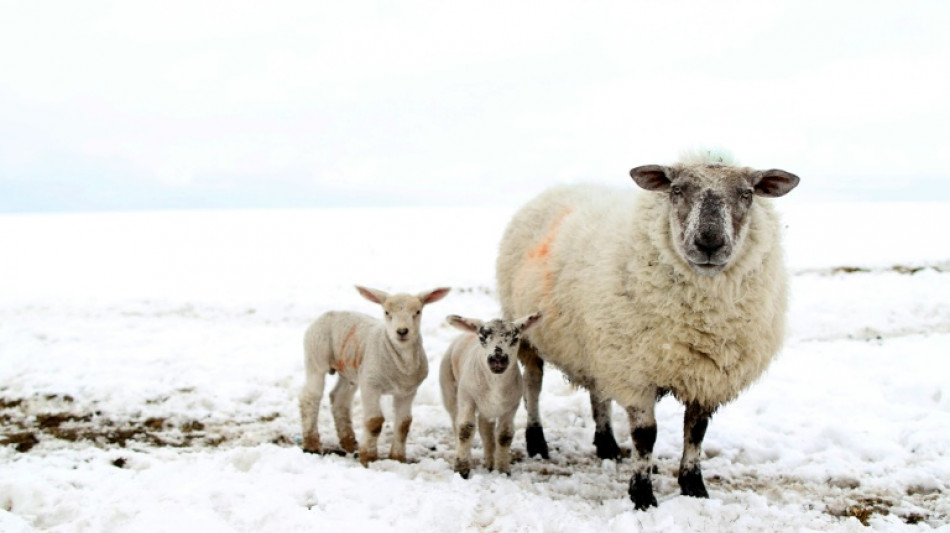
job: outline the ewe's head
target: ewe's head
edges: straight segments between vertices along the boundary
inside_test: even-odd
[[[629,171],[633,179],[643,189],[667,194],[670,205],[669,225],[674,247],[696,274],[713,276],[723,271],[741,248],[751,220],[749,213],[753,206],[756,196],[770,198],[783,196],[797,186],[799,178],[793,174],[775,169],[763,171],[734,166],[722,159],[708,159],[682,162],[670,167],[657,165],[640,166]]]
[[[440,288],[414,295],[406,294],[396,294],[392,295],[380,290],[357,286],[356,288],[363,297],[382,306],[384,311],[384,319],[388,337],[396,346],[409,345],[420,339],[419,333],[422,308],[427,304],[440,300],[449,292],[450,288]]]
[[[476,319],[466,318],[456,315],[449,315],[446,320],[455,327],[464,331],[475,333],[483,350],[487,367],[492,373],[499,374],[504,373],[517,355],[522,334],[536,324],[541,318],[542,313],[538,312],[513,322],[499,319],[495,319],[485,322]]]

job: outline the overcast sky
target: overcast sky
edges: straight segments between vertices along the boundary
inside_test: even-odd
[[[553,183],[593,181],[633,187],[627,171],[638,164],[671,163],[684,148],[724,147],[747,166],[785,169],[803,177],[797,200],[950,200],[950,1],[589,2],[301,1],[297,2],[138,0],[131,2],[54,0],[38,2],[0,0],[0,212],[161,208],[422,205],[516,205]]]

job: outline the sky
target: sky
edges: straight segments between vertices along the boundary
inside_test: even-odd
[[[160,209],[391,206],[517,205],[553,184],[589,181],[633,187],[627,171],[642,164],[670,164],[685,150],[707,147],[727,149],[744,166],[787,169],[803,179],[790,201],[950,201],[950,32],[950,4],[942,1],[607,2],[378,2],[248,1],[25,2],[0,0],[0,213]]]

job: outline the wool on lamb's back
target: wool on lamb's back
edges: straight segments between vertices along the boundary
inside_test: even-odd
[[[582,185],[552,188],[517,212],[502,242],[498,263],[499,293],[506,316],[519,316],[539,309],[547,319],[527,336],[543,357],[585,387],[594,382],[601,392],[628,406],[663,387],[683,401],[715,406],[729,401],[759,376],[779,348],[785,331],[786,279],[780,246],[778,217],[767,199],[756,198],[751,207],[749,230],[729,267],[717,276],[697,275],[675,251],[669,223],[670,203],[663,194]]]

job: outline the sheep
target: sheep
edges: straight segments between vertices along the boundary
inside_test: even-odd
[[[457,443],[454,470],[467,480],[471,467],[471,444],[477,415],[478,426],[484,449],[484,461],[487,469],[510,474],[510,448],[513,436],[513,420],[523,393],[521,373],[512,356],[517,355],[522,334],[534,326],[542,318],[539,312],[512,322],[496,319],[487,322],[455,315],[447,316],[448,323],[468,333],[455,338],[445,353],[440,366],[440,385],[444,404],[451,418],[453,431]]]
[[[753,170],[711,153],[706,156],[682,159],[672,166],[648,165],[631,169],[630,176],[646,193],[625,192],[592,185],[559,186],[542,194],[516,212],[502,238],[497,265],[498,290],[505,318],[537,309],[545,315],[544,323],[527,334],[518,355],[525,367],[525,401],[528,414],[527,441],[529,456],[548,454],[538,411],[543,361],[554,363],[573,382],[589,390],[595,425],[595,444],[600,455],[620,455],[610,425],[611,398],[625,407],[631,426],[633,471],[627,492],[638,510],[657,505],[652,486],[652,454],[657,432],[654,410],[657,400],[668,392],[685,404],[684,447],[677,478],[683,495],[708,498],[700,467],[701,447],[710,418],[717,408],[732,400],[762,374],[779,349],[784,338],[787,303],[787,279],[780,240],[780,221],[769,199],[784,196],[800,183],[796,175],[780,170]]]
[[[317,425],[326,374],[339,373],[338,381],[330,394],[331,408],[341,448],[349,454],[356,450],[357,444],[351,420],[351,405],[356,388],[360,390],[363,412],[363,436],[358,458],[364,466],[378,459],[377,441],[385,420],[380,405],[381,394],[391,394],[394,414],[394,435],[389,455],[390,459],[406,462],[405,446],[411,423],[411,405],[419,386],[428,374],[428,360],[423,348],[420,332],[421,311],[424,306],[442,299],[451,289],[440,288],[417,294],[389,294],[384,291],[357,286],[358,292],[369,301],[379,304],[384,309],[384,322],[362,313],[333,311],[321,315],[305,332],[304,342],[306,381],[299,398],[303,435],[302,450],[312,453],[323,453]]]

